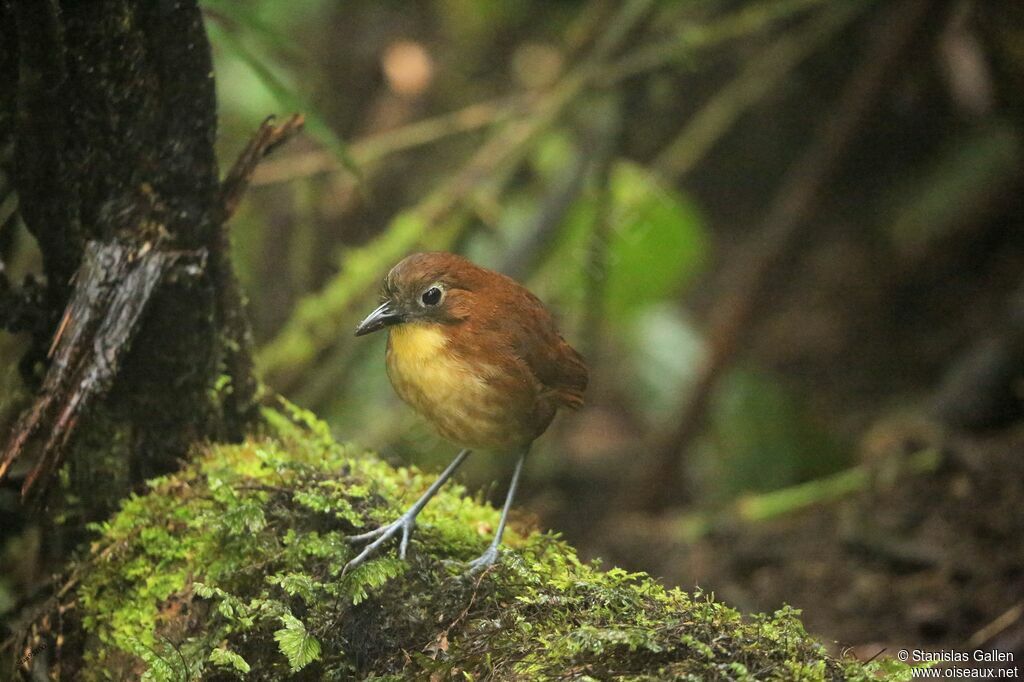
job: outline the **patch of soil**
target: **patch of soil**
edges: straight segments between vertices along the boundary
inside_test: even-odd
[[[899,434],[899,427],[869,445],[865,464],[872,473],[870,487],[837,503],[817,506],[771,521],[719,529],[694,544],[677,543],[671,550],[654,555],[641,537],[635,540],[612,539],[607,557],[612,564],[647,568],[670,584],[699,585],[744,610],[765,611],[789,604],[801,609],[808,629],[839,649],[852,648],[856,655],[870,657],[885,647],[889,656],[903,648],[929,651],[991,649],[1013,653],[1017,667],[1024,661],[1024,423],[984,436],[940,435],[924,446],[940,449],[939,468],[925,475],[901,469],[911,450],[920,451],[920,435]]]

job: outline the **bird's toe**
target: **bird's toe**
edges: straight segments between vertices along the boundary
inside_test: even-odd
[[[386,525],[364,533],[345,537],[346,541],[351,544],[356,544],[370,540],[371,540],[385,534],[390,526]]]
[[[404,514],[391,523],[371,531],[346,538],[349,543],[357,543],[369,540],[374,540],[368,545],[355,557],[346,564],[342,571],[343,575],[363,564],[378,551],[383,544],[401,531],[399,554],[401,559],[405,559],[410,539],[416,524],[414,515]]]
[[[498,548],[494,546],[490,546],[481,556],[474,560],[469,562],[466,573],[467,576],[474,576],[478,575],[489,567],[497,563],[500,558],[500,552]]]

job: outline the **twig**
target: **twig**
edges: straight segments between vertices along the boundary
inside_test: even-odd
[[[522,231],[527,235],[519,245],[509,250],[502,258],[497,270],[517,280],[526,280],[546,254],[551,243],[557,236],[567,213],[574,205],[584,189],[594,161],[593,155],[582,149],[566,171],[554,180],[552,189],[539,199],[540,204]]]
[[[641,508],[661,509],[678,497],[678,479],[682,463],[680,455],[702,428],[713,388],[745,341],[770,280],[786,257],[806,234],[807,218],[817,207],[823,189],[837,169],[871,109],[895,71],[894,65],[920,27],[932,4],[929,0],[906,0],[890,8],[879,21],[861,62],[849,79],[833,110],[816,132],[811,144],[784,177],[776,198],[748,250],[751,256],[740,263],[735,276],[737,283],[715,308],[717,315],[711,320],[709,336],[710,356],[702,368],[690,400],[679,415],[676,428],[661,440],[642,486],[635,494]]]
[[[2,169],[0,169],[0,267],[2,267],[2,260],[5,255],[7,244],[12,238],[12,233],[10,232],[9,225],[17,214],[18,206],[18,197],[12,188],[8,187],[4,181],[4,177]]]
[[[602,80],[602,84],[613,84],[637,75],[662,68],[692,58],[698,51],[764,31],[769,25],[783,20],[817,5],[823,4],[824,0],[766,0],[760,3],[744,6],[722,18],[703,24],[694,25],[688,22],[675,31],[671,38],[650,44],[645,44],[618,60],[607,69]]]
[[[710,512],[700,511],[666,515],[653,522],[648,515],[640,514],[616,518],[604,530],[616,536],[622,533],[618,528],[635,528],[644,525],[652,535],[675,542],[686,543],[696,542],[717,528],[742,524],[757,524],[799,512],[818,505],[825,505],[837,502],[868,489],[877,480],[871,465],[862,464],[821,478],[764,493],[745,495],[730,503],[726,508]],[[907,476],[925,475],[937,471],[943,464],[942,454],[934,449],[925,449],[908,456],[901,466],[900,474]]]
[[[221,184],[221,194],[222,220],[226,221],[233,215],[253,176],[260,161],[272,151],[298,133],[304,125],[304,117],[300,114],[294,114],[279,125],[275,124],[275,117],[271,116],[264,120],[260,127],[250,140]]]
[[[293,114],[278,126],[273,116],[265,119],[222,182],[220,190],[220,232],[214,245],[211,261],[211,274],[216,284],[216,310],[227,340],[224,349],[224,364],[226,373],[231,379],[231,385],[223,400],[227,438],[237,440],[242,438],[247,428],[257,417],[256,396],[258,388],[253,359],[253,334],[243,295],[230,259],[230,240],[226,224],[237,208],[260,161],[273,150],[293,137],[302,129],[304,118],[301,114]]]
[[[741,10],[706,25],[685,25],[670,39],[640,48],[624,56],[602,71],[594,83],[600,87],[611,87],[631,77],[667,66],[692,56],[699,51],[764,30],[767,25],[783,20],[825,0],[770,0]],[[526,97],[519,95],[473,104],[464,108],[420,121],[354,142],[349,147],[350,154],[359,167],[364,167],[391,154],[430,144],[451,136],[480,129],[496,122],[523,107]],[[335,155],[325,150],[314,150],[279,159],[260,165],[253,177],[253,185],[267,185],[343,170]]]
[[[599,35],[591,52],[588,57],[588,61],[591,67],[595,68],[599,67],[621,47],[627,37],[640,23],[651,9],[654,4],[653,0],[627,0],[610,20],[606,31]]]
[[[610,268],[609,255],[612,227],[612,190],[610,180],[615,144],[621,134],[622,122],[622,105],[618,98],[610,98],[606,106],[608,119],[592,144],[596,150],[594,163],[598,196],[593,228],[587,246],[584,314],[581,324],[580,336],[586,344],[584,352],[588,357],[600,358],[606,316],[606,288]]]
[[[973,649],[980,648],[991,641],[1015,623],[1019,621],[1024,615],[1024,602],[1019,602],[973,634],[968,641],[968,648]]]
[[[851,22],[869,3],[845,2],[824,9],[800,28],[783,35],[749,60],[739,74],[700,108],[676,138],[669,143],[653,164],[654,168],[664,176],[678,179],[693,168],[749,108],[775,89],[785,76],[817,50],[823,44]]]
[[[511,116],[521,105],[518,98],[507,98],[498,100],[476,103],[458,110],[412,123],[397,129],[377,134],[352,143],[349,148],[350,154],[358,166],[362,168],[391,154],[426,145],[457,134],[478,130],[494,123],[505,116]],[[318,149],[277,159],[260,165],[253,177],[252,183],[257,186],[287,182],[298,178],[343,171],[336,155],[326,150]]]

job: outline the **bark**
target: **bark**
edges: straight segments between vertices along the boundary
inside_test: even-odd
[[[13,0],[0,5],[0,139],[12,151],[3,170],[17,196],[20,215],[42,252],[42,284],[17,286],[0,279],[0,327],[31,331],[34,342],[22,367],[36,394],[10,435],[0,458],[0,475],[20,479],[23,494],[44,490],[62,461],[69,461],[70,494],[83,500],[82,521],[102,516],[117,499],[146,478],[172,470],[194,442],[239,437],[253,416],[255,385],[248,357],[249,339],[223,227],[227,216],[213,145],[216,133],[216,107],[210,50],[197,4],[190,0],[99,0],[94,2]],[[216,381],[229,368],[231,382]]]

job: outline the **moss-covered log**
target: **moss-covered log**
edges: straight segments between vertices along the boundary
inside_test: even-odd
[[[55,628],[58,619],[41,620],[22,650],[38,652],[33,664],[56,666],[62,675],[76,679],[125,679],[145,675],[153,679],[427,679],[867,679],[897,671],[890,662],[864,664],[832,657],[805,632],[794,610],[745,617],[706,594],[667,590],[647,576],[580,563],[572,549],[554,535],[513,529],[504,563],[474,579],[463,578],[461,562],[479,554],[498,516],[496,509],[467,497],[457,486],[444,490],[425,511],[407,563],[389,553],[342,577],[342,568],[354,553],[343,538],[354,531],[389,519],[433,479],[412,469],[394,469],[375,457],[332,441],[324,426],[297,413],[268,415],[271,432],[242,444],[209,447],[181,472],[151,481],[149,493],[128,499],[115,517],[97,527],[99,537],[74,569],[61,606],[63,632]]]

